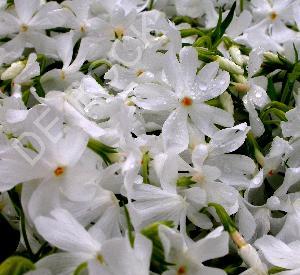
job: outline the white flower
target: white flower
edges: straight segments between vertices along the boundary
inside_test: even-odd
[[[88,136],[77,127],[63,129],[63,122],[60,116],[48,107],[40,105],[38,105],[29,111],[25,121],[20,122],[26,125],[24,134],[19,137],[22,140],[13,139],[11,145],[1,152],[1,172],[4,177],[1,181],[1,191],[9,190],[18,184],[36,179],[40,180],[49,184],[56,184],[70,199],[77,200],[85,200],[93,197],[95,190],[95,179],[99,176],[99,171],[97,167],[99,160],[95,154],[86,148],[88,140]],[[11,169],[14,169],[15,173],[10,174]],[[45,120],[48,124],[44,127]]]
[[[188,123],[188,116],[190,116],[192,122],[206,135],[211,136],[219,129],[214,125],[216,124],[228,127],[233,126],[233,119],[230,114],[220,109],[205,104],[205,101],[217,97],[225,91],[229,84],[229,75],[226,71],[218,73],[218,63],[210,63],[203,68],[197,76],[196,71],[199,64],[196,51],[194,49],[186,47],[180,51],[180,64],[172,53],[167,53],[164,69],[168,82],[173,89],[155,84],[147,84],[138,86],[135,90],[136,97],[135,102],[141,108],[154,111],[171,111],[170,115],[163,125],[162,132],[165,149],[178,153],[184,151],[188,146],[189,139],[187,127]]]
[[[175,264],[169,267],[170,270],[164,272],[163,275],[169,275],[182,274],[191,275],[195,274],[204,275],[210,274],[219,275],[226,274],[223,270],[205,266],[202,263],[208,260],[224,256],[228,253],[228,242],[229,240],[228,233],[223,231],[222,227],[217,228],[205,237],[196,242],[186,243],[183,238],[182,235],[171,229],[164,226],[160,226],[159,233],[164,249],[166,261]]]
[[[264,256],[272,265],[277,266],[298,272],[300,272],[300,264],[299,266],[300,259],[300,255],[299,251],[300,251],[299,241],[292,242],[288,244],[286,244],[272,236],[267,235],[262,238],[257,240],[255,244],[262,252]],[[292,272],[283,272],[282,274],[297,274]]]
[[[110,220],[102,221],[101,219],[87,231],[66,211],[62,209],[56,209],[51,212],[51,217],[42,216],[35,219],[35,225],[39,233],[50,243],[67,252],[58,253],[44,258],[37,263],[37,267],[50,269],[55,274],[70,274],[82,263],[88,261],[88,267],[90,274],[101,274],[106,271],[107,272],[102,274],[127,274],[133,275],[148,274],[152,247],[151,242],[139,234],[136,234],[135,238],[134,247],[132,248],[127,238],[117,238],[107,239],[108,235],[105,227],[109,226]],[[63,261],[63,265],[56,264]]]

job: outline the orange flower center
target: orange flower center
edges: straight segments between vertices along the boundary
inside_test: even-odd
[[[184,266],[180,266],[177,271],[177,275],[182,275],[186,274],[186,268]]]
[[[193,100],[192,99],[188,97],[184,97],[181,101],[181,104],[186,107],[191,106],[193,104]]]
[[[64,173],[65,169],[64,167],[57,167],[54,172],[54,173],[56,176],[60,176]]]
[[[273,170],[270,170],[268,173],[269,176],[273,176],[274,174]]]

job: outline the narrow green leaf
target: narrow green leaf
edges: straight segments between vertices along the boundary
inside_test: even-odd
[[[223,224],[225,230],[229,232],[229,233],[233,233],[237,231],[237,227],[234,222],[228,214],[224,208],[224,207],[216,203],[208,203],[209,208],[210,207],[213,207],[216,211],[217,214],[220,219],[222,224]]]
[[[193,181],[191,176],[182,176],[184,177],[179,177],[177,180],[177,186],[180,187],[188,187],[196,183],[196,182]]]
[[[270,77],[268,78],[267,93],[272,101],[277,100],[277,95],[275,87],[273,81],[272,77]]]
[[[26,89],[26,90],[22,92],[22,100],[25,106],[29,105],[28,104],[30,94],[30,90],[28,89]]]
[[[130,243],[133,248],[134,245],[134,233],[133,235],[134,230],[131,220],[128,210],[126,206],[127,205],[124,205],[125,215],[126,220],[127,224],[128,232],[128,236]]]
[[[87,262],[84,262],[80,264],[75,270],[73,274],[73,275],[77,275],[86,274],[83,272],[87,271],[88,266]]]
[[[35,270],[35,267],[33,263],[28,259],[23,257],[17,256],[12,256],[5,260],[0,266],[0,275],[20,275],[24,274],[29,271],[34,270]]]
[[[228,14],[224,20],[223,22],[222,19],[222,12],[220,8],[219,13],[219,18],[218,23],[213,33],[212,34],[211,38],[214,48],[216,48],[220,42],[220,41],[224,34],[226,30],[232,21],[234,14],[234,13],[236,6],[236,2],[234,2]]]
[[[183,38],[184,38],[195,35],[202,36],[206,34],[201,30],[196,28],[192,28],[190,29],[184,29],[180,30],[181,36]]]
[[[118,152],[115,148],[108,146],[97,140],[96,139],[90,138],[88,143],[87,146],[90,149],[100,156],[107,165],[112,163],[112,162],[110,158],[112,155],[118,153]]]
[[[144,153],[144,154],[142,158],[142,171],[143,183],[149,184],[150,183],[149,178],[149,164],[151,159],[150,158],[149,152],[148,152]]]

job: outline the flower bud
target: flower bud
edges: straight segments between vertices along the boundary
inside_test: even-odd
[[[247,266],[252,268],[255,270],[256,274],[263,275],[267,275],[267,269],[265,265],[262,262],[257,252],[254,248],[254,247],[249,244],[247,244],[239,249],[239,254]]]
[[[1,76],[1,80],[7,80],[14,79],[17,75],[21,73],[24,68],[25,68],[26,64],[24,61],[19,61],[12,63],[11,66],[4,71]]]
[[[234,114],[234,106],[233,101],[231,96],[228,92],[224,92],[219,98],[222,106],[223,107],[225,111],[229,112],[230,114]]]
[[[229,51],[230,55],[235,63],[240,66],[243,66],[244,62],[244,60],[240,50],[237,46],[231,46],[229,49]]]
[[[220,68],[231,73],[235,74],[240,75],[244,74],[244,69],[239,66],[232,61],[223,57],[219,56],[217,56],[216,59],[216,61],[218,61]]]
[[[265,162],[265,158],[263,154],[256,148],[255,147],[254,154],[256,159],[259,164],[263,167],[264,167]]]
[[[264,54],[264,58],[270,62],[277,63],[281,63],[280,58],[279,60],[278,55],[271,52],[265,52]]]

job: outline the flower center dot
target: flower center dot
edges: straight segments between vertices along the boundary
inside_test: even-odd
[[[64,173],[65,169],[64,167],[57,167],[54,172],[54,173],[56,176],[60,176]]]
[[[62,80],[65,80],[66,76],[64,71],[61,71],[61,72],[60,76]]]
[[[180,266],[177,271],[177,275],[185,275],[186,273],[186,268],[184,266]]]
[[[140,69],[140,70],[137,71],[136,74],[137,77],[141,76],[144,72],[144,71]]]
[[[23,23],[20,27],[20,31],[23,32],[27,32],[28,30],[28,26],[24,24]]]
[[[116,38],[121,39],[124,35],[124,28],[122,27],[116,27],[114,30],[115,36]]]
[[[181,101],[181,104],[186,107],[191,106],[193,104],[193,100],[192,99],[188,97],[184,97]]]
[[[274,174],[273,170],[270,170],[268,173],[269,176],[273,176]]]
[[[270,13],[270,18],[272,21],[277,20],[275,19],[279,16],[278,15],[277,13],[273,11],[273,12]]]
[[[86,32],[85,26],[83,25],[81,25],[80,28],[80,32],[82,33]]]

